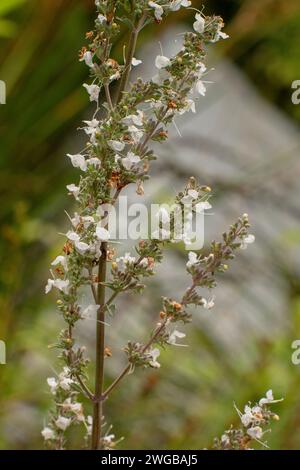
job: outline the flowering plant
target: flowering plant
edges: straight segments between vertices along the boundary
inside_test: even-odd
[[[273,394],[272,390],[268,390],[265,397],[261,398],[253,407],[250,403],[245,406],[243,414],[235,405],[235,407],[241,421],[241,427],[236,429],[233,426],[222,435],[220,439],[215,439],[214,448],[218,450],[250,450],[250,446],[253,441],[256,441],[264,447],[268,447],[266,442],[262,441],[263,436],[271,430],[267,429],[263,429],[270,424],[271,420],[279,420],[278,415],[269,410],[269,406],[282,401],[282,399],[274,400]]]
[[[82,424],[86,432],[86,445],[93,449],[109,449],[116,445],[115,437],[105,425],[103,409],[106,400],[123,379],[137,368],[159,368],[160,348],[176,344],[186,335],[177,329],[177,324],[191,322],[192,316],[187,307],[194,305],[210,310],[214,305],[214,296],[204,297],[199,289],[204,288],[211,292],[216,285],[216,276],[228,270],[228,262],[234,258],[236,250],[245,248],[254,241],[254,236],[248,233],[249,226],[248,215],[244,214],[224,233],[220,242],[212,242],[208,253],[189,251],[186,268],[192,282],[179,299],[163,298],[158,320],[148,340],[144,342],[130,340],[123,349],[129,362],[112,383],[104,390],[104,359],[112,354],[105,344],[106,315],[115,313],[115,298],[124,292],[141,293],[144,288],[143,279],[153,275],[155,264],[162,262],[165,245],[174,242],[175,212],[167,213],[161,209],[159,229],[155,237],[140,240],[133,256],[129,253],[117,257],[115,243],[108,228],[106,208],[107,204],[116,205],[121,192],[134,183],[138,196],[144,193],[143,183],[147,180],[151,162],[156,158],[150,142],[164,142],[168,137],[167,127],[177,116],[197,109],[193,95],[205,95],[206,45],[228,37],[223,31],[223,19],[217,16],[207,17],[197,10],[192,31],[184,35],[181,50],[173,57],[157,56],[155,62],[157,73],[150,81],[139,79],[129,84],[131,69],[142,63],[135,56],[138,35],[143,28],[152,22],[160,23],[166,15],[183,7],[192,7],[189,0],[156,1],[136,0],[96,0],[97,16],[94,30],[87,33],[89,45],[81,50],[79,59],[89,67],[91,83],[83,85],[96,108],[91,120],[84,121],[83,130],[87,137],[86,145],[79,154],[67,154],[73,166],[81,171],[80,180],[67,186],[68,191],[76,200],[77,210],[73,216],[69,216],[71,227],[65,235],[65,242],[62,251],[52,263],[51,277],[46,285],[46,294],[55,288],[59,291],[58,309],[66,325],[60,334],[56,346],[60,351],[60,358],[64,363],[62,373],[47,379],[55,404],[42,434],[50,448],[64,449],[67,443],[66,432],[72,424]],[[189,206],[186,227],[190,225],[199,205],[203,211],[209,209],[210,188],[199,184],[192,177],[175,201],[181,214],[185,205]],[[74,333],[77,322],[94,315],[96,320],[95,380],[92,389],[87,372],[88,361],[85,348],[77,344]],[[130,38],[125,50],[124,65],[111,58],[111,47],[123,24],[130,26]],[[79,304],[80,290],[89,288],[94,302],[86,306]],[[86,413],[80,400],[82,396],[89,400],[93,411],[92,415]],[[184,232],[181,238],[187,246],[191,241]],[[102,90],[105,95],[105,101],[100,108],[99,102]],[[164,228],[168,221],[170,230]]]

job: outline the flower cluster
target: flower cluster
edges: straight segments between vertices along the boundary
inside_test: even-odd
[[[248,215],[244,214],[236,223],[231,226],[228,232],[223,233],[223,242],[212,242],[211,247],[211,252],[206,255],[193,252],[188,252],[187,271],[192,276],[192,284],[185,292],[180,301],[163,297],[163,307],[159,314],[159,321],[147,344],[133,343],[129,342],[125,349],[130,366],[130,371],[139,366],[146,367],[154,367],[152,358],[154,350],[155,358],[154,363],[157,364],[157,358],[160,352],[158,348],[153,346],[167,347],[169,345],[178,345],[177,340],[185,337],[185,334],[176,329],[170,329],[171,324],[184,323],[189,323],[192,319],[192,313],[186,309],[190,305],[199,306],[209,310],[214,307],[215,296],[211,296],[208,300],[198,292],[199,288],[205,288],[210,291],[216,287],[216,274],[223,273],[228,270],[228,265],[223,262],[234,259],[234,251],[254,241],[253,236],[248,233],[249,225]],[[196,194],[187,194],[192,191],[187,188],[186,191],[187,195],[178,195],[179,201],[186,197],[194,197],[196,200]]]
[[[61,449],[64,447],[65,435],[65,431],[73,424],[83,424],[88,434],[92,418],[89,416],[85,416],[82,403],[78,402],[79,391],[75,381],[71,377],[71,371],[68,367],[64,367],[63,371],[59,374],[57,378],[51,377],[47,379],[51,394],[54,396],[56,406],[54,411],[52,411],[48,425],[42,430],[42,434],[50,449],[51,448]]]
[[[253,406],[250,403],[245,406],[243,413],[235,407],[240,418],[242,426],[236,430],[233,426],[222,435],[220,439],[215,439],[214,448],[220,450],[250,450],[250,446],[254,440],[265,447],[268,447],[266,442],[262,440],[265,434],[271,431],[267,428],[272,420],[278,421],[280,417],[269,409],[269,405],[280,402],[284,399],[274,400],[274,399],[272,390],[268,390],[265,397],[259,400],[259,402]]]
[[[196,253],[192,252],[189,253],[188,261],[186,266],[188,272],[192,277],[193,281],[192,288],[188,289],[184,297],[184,303],[187,304],[201,305],[208,309],[213,307],[213,299],[207,300],[197,294],[196,287],[208,288],[210,290],[216,286],[216,281],[215,277],[216,273],[224,273],[228,268],[227,262],[235,257],[234,251],[239,248],[244,249],[249,244],[253,243],[255,239],[253,235],[248,233],[249,223],[248,214],[244,214],[236,223],[231,226],[229,231],[223,234],[223,242],[212,242],[210,253],[197,255]]]

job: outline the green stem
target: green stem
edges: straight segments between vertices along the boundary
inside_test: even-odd
[[[144,13],[138,21],[134,28],[132,29],[129,41],[124,71],[120,81],[118,90],[116,96],[115,102],[118,103],[122,97],[122,93],[126,90],[128,83],[131,69],[132,65],[132,61],[136,48],[138,35],[144,24],[146,17],[146,13]]]
[[[97,314],[96,339],[96,360],[95,383],[95,400],[93,412],[92,444],[91,446],[92,450],[97,450],[102,448],[101,439],[101,431],[103,415],[103,402],[101,399],[103,390],[104,374],[104,364],[105,334],[105,287],[102,283],[106,281],[107,250],[107,243],[103,242],[101,246],[102,254],[99,262],[98,279],[99,283],[98,286],[97,297],[99,308]]]

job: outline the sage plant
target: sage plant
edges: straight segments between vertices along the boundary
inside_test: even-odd
[[[257,442],[263,447],[268,448],[267,442],[263,440],[265,435],[270,432],[269,425],[272,420],[278,421],[280,417],[269,409],[270,405],[280,402],[284,399],[274,400],[272,389],[267,391],[266,396],[260,399],[253,407],[250,402],[244,407],[244,411],[243,413],[235,406],[235,408],[241,421],[241,426],[237,428],[231,427],[222,435],[220,439],[216,438],[214,442],[214,450],[253,450],[250,446],[252,443]]]
[[[170,59],[161,53],[155,60],[156,74],[150,81],[139,79],[130,83],[130,70],[142,62],[135,57],[138,34],[148,25],[154,22],[158,26],[168,14],[183,8],[193,8],[189,0],[160,0],[156,2],[144,0],[96,0],[97,16],[94,30],[85,34],[89,44],[80,51],[80,59],[89,69],[91,81],[84,86],[96,108],[91,120],[84,121],[83,131],[87,140],[84,149],[76,154],[68,154],[71,164],[80,171],[79,183],[67,185],[68,191],[76,200],[76,213],[69,217],[70,224],[62,251],[52,263],[51,277],[46,285],[46,294],[55,288],[59,291],[58,309],[65,323],[56,345],[59,350],[64,369],[56,376],[47,379],[55,404],[42,434],[48,446],[55,449],[65,449],[67,445],[67,431],[73,425],[82,424],[86,434],[83,446],[93,449],[110,449],[116,445],[116,440],[104,419],[104,406],[114,389],[122,383],[127,376],[139,368],[158,368],[161,349],[174,344],[185,336],[178,328],[178,324],[190,322],[192,317],[189,307],[194,305],[210,310],[214,305],[214,297],[210,294],[216,285],[216,276],[226,271],[237,249],[244,248],[254,241],[254,236],[248,233],[249,223],[247,214],[242,215],[222,236],[221,242],[212,242],[208,252],[189,251],[186,267],[191,279],[190,285],[178,299],[162,297],[162,308],[147,340],[130,340],[124,348],[128,364],[105,390],[105,358],[111,354],[104,341],[107,315],[117,315],[115,299],[126,291],[138,296],[144,289],[144,279],[154,274],[155,265],[162,262],[164,247],[174,242],[177,216],[189,207],[187,221],[183,226],[187,228],[198,209],[205,210],[210,208],[210,188],[199,184],[191,177],[182,191],[176,196],[175,209],[170,212],[160,211],[159,233],[152,237],[140,240],[135,249],[135,254],[118,255],[116,240],[112,239],[107,223],[106,205],[115,206],[121,193],[130,185],[135,185],[137,196],[144,193],[143,182],[148,179],[151,162],[157,158],[151,146],[152,142],[164,142],[168,137],[168,127],[176,117],[190,111],[196,113],[196,100],[205,94],[206,46],[228,37],[223,31],[223,19],[218,16],[208,17],[196,9],[192,30],[184,35],[181,50]],[[84,346],[79,346],[74,335],[77,322],[96,314],[95,329],[96,343],[94,381],[90,380],[87,369],[89,361]],[[113,42],[123,26],[130,28],[128,44],[124,45],[124,63],[119,63],[111,55]],[[89,288],[94,302],[84,308],[80,303],[80,292]],[[91,410],[84,411],[81,401],[84,396],[89,401]],[[187,246],[190,242],[188,234],[183,231],[181,239]],[[101,91],[105,97],[100,107]],[[204,295],[202,289],[207,289],[208,295]],[[167,221],[169,229],[164,228]]]

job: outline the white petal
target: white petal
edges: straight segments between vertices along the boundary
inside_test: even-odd
[[[108,141],[109,146],[114,150],[118,152],[122,151],[125,147],[125,143],[123,142],[113,140],[109,140],[111,141]]]
[[[90,248],[88,244],[84,242],[79,241],[75,243],[75,247],[79,253],[85,253]]]
[[[76,232],[72,231],[68,231],[66,235],[69,240],[76,242],[80,240],[80,237]]]
[[[57,266],[55,265],[61,264],[65,269],[67,265],[67,261],[65,256],[61,256],[61,255],[55,258],[51,264],[53,266]]]
[[[71,422],[71,418],[66,418],[62,416],[60,416],[55,422],[56,426],[60,429],[64,431],[65,430],[70,426]]]
[[[82,59],[79,61],[84,61],[87,66],[92,68],[93,66],[94,68],[93,59],[93,54],[89,51],[88,51],[84,53]]]
[[[85,159],[81,154],[71,155],[72,154],[67,154],[67,155],[71,160],[72,164],[75,168],[79,168],[83,171],[86,171],[87,167]]]
[[[137,66],[141,64],[142,62],[142,60],[137,59],[133,57],[132,60],[132,66]]]
[[[158,69],[161,69],[170,66],[171,62],[169,58],[161,55],[156,56],[155,65]]]
[[[45,440],[48,440],[55,439],[56,435],[55,437],[55,432],[50,428],[49,427],[45,427],[41,432],[41,433]]]
[[[194,30],[200,34],[201,34],[204,32],[205,28],[205,19],[200,15],[202,14],[197,13],[195,16],[196,21],[194,22],[193,26]]]
[[[200,95],[205,96],[206,92],[206,87],[202,81],[200,79],[196,84],[196,90]]]
[[[90,97],[90,101],[93,102],[93,101],[98,102],[100,90],[100,87],[96,85],[93,85],[83,84],[83,87],[86,88],[87,91]]]

